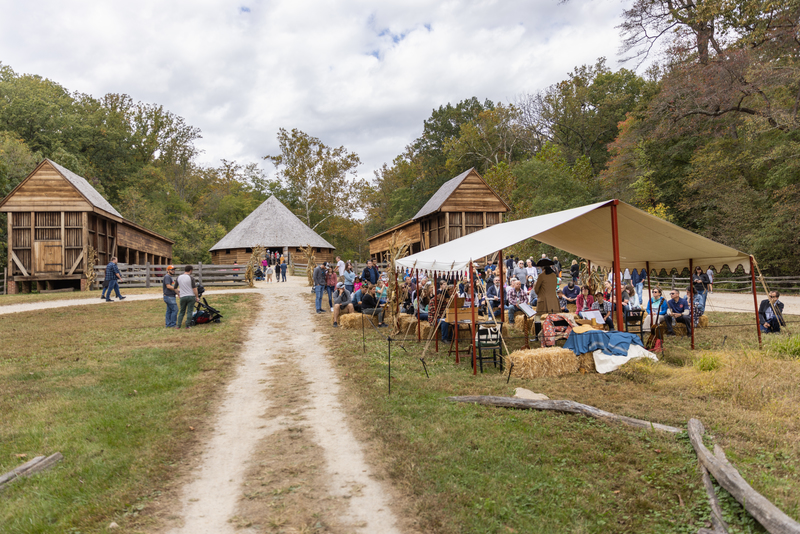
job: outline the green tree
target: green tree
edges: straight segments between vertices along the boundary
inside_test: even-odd
[[[333,216],[348,217],[356,210],[357,205],[353,200],[359,198],[359,188],[363,185],[357,178],[356,169],[360,162],[359,157],[342,146],[337,148],[328,147],[321,140],[296,129],[290,131],[280,128],[278,135],[280,154],[263,158],[273,163],[278,171],[278,177],[290,198],[297,207],[296,213],[311,229],[316,229]]]

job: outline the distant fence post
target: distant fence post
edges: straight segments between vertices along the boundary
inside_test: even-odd
[[[3,294],[6,295],[7,293],[8,282],[7,281],[7,268],[4,268],[3,283]]]
[[[675,290],[676,285],[675,278],[676,278],[675,273],[672,273],[671,278],[671,290]]]
[[[151,275],[150,262],[146,262],[145,265],[145,287],[150,289],[151,285]]]
[[[202,286],[203,284],[203,265],[201,261],[198,265],[198,272],[199,282]]]

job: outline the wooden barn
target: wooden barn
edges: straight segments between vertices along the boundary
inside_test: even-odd
[[[413,218],[381,232],[369,238],[371,257],[379,261],[386,261],[393,233],[397,232],[400,240],[410,243],[410,254],[425,250],[502,222],[502,215],[511,209],[489,186],[473,168],[444,183]]]
[[[271,252],[279,252],[289,259],[301,252],[300,247],[307,246],[314,247],[317,261],[332,261],[335,247],[306,225],[273,195],[265,201],[210,249],[213,264],[222,265],[238,263],[242,265],[248,262],[252,254],[252,249],[257,246],[263,246]]]
[[[97,265],[104,265],[115,255],[120,263],[165,265],[171,263],[173,241],[124,219],[96,189],[84,178],[46,158],[0,204],[0,211],[8,213],[8,265],[10,293],[71,288],[83,290],[86,286],[88,246],[92,246],[97,253]]]

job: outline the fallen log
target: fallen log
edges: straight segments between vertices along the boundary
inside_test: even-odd
[[[673,433],[682,433],[682,429],[670,426],[615,414],[587,405],[568,400],[532,400],[509,397],[489,396],[459,396],[447,398],[452,401],[519,409],[529,409],[577,414],[595,418],[607,422],[619,423],[637,428],[658,430]]]
[[[711,516],[711,521],[714,528],[712,532],[716,534],[728,534],[728,525],[723,519],[721,506],[718,498],[716,494],[708,471],[701,462],[699,466],[702,474],[702,479],[709,498],[712,513]]]
[[[728,461],[721,447],[715,445],[715,454],[711,453],[703,444],[702,437],[705,432],[704,426],[698,419],[690,419],[688,423],[688,435],[700,462],[706,468],[722,487],[726,490],[771,534],[800,534],[800,524],[783,512],[749,485],[734,466]]]
[[[59,452],[57,452],[48,457],[42,456],[38,456],[22,465],[0,476],[0,490],[4,489],[8,483],[19,477],[27,477],[50,468],[58,462],[63,459],[63,455]]]

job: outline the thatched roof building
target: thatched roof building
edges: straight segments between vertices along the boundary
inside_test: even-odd
[[[309,245],[314,248],[317,261],[332,261],[335,247],[306,225],[273,195],[265,201],[210,249],[213,264],[234,264],[234,262],[245,265],[251,256],[253,247],[260,245],[271,251],[277,251],[290,256],[300,252],[300,247]]]

